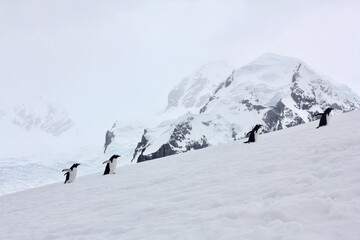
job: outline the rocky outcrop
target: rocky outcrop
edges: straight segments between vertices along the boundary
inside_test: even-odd
[[[105,135],[104,151],[105,154],[107,149],[107,148],[111,143],[114,137],[115,137],[114,133],[108,130]]]
[[[251,103],[250,100],[244,99],[240,102],[246,106],[248,111],[252,111],[254,110],[258,112],[261,110],[266,109],[266,107],[264,107],[264,106]]]
[[[171,133],[166,142],[163,143],[156,151],[152,152],[147,152],[147,148],[151,145],[148,140],[146,136],[148,130],[145,130],[141,140],[138,144],[134,152],[133,159],[132,161],[141,162],[163,157],[168,156],[182,152],[200,149],[208,146],[207,140],[204,135],[199,139],[195,140],[190,138],[189,135],[191,134],[192,126],[191,122],[195,119],[192,117],[188,117],[186,120],[173,125]]]
[[[265,114],[263,120],[265,123],[269,131],[274,131],[283,129],[282,122],[283,117],[284,119],[284,114],[285,106],[280,100],[276,105],[275,107],[271,107]]]
[[[148,141],[145,136],[147,132],[146,128],[145,130],[144,128],[144,132],[141,138],[141,140],[137,145],[134,152],[133,157],[131,161],[132,163],[135,159],[135,162],[138,162],[139,160],[139,156],[140,158],[148,145]]]
[[[160,158],[167,156],[173,155],[177,153],[177,151],[175,151],[169,143],[165,143],[167,144],[163,144],[156,152],[146,155],[141,154],[138,158],[137,160],[138,164],[140,162],[142,162],[155,159]],[[144,148],[143,151],[145,150]]]

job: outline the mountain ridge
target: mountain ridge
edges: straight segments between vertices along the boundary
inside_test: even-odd
[[[331,78],[327,78],[322,74],[318,74],[304,62],[298,59],[267,53],[257,58],[246,65],[236,69],[225,79],[220,83],[208,100],[200,109],[198,115],[187,118],[186,114],[179,117],[167,128],[161,128],[148,131],[141,137],[147,139],[146,144],[140,142],[135,154],[140,162],[213,145],[241,139],[257,123],[264,125],[263,132],[275,131],[311,121],[316,119],[315,115],[328,107],[335,108],[334,112],[348,112],[360,107],[360,98],[348,88],[332,82]],[[142,149],[139,156],[139,149]]]

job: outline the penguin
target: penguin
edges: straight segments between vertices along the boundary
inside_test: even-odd
[[[80,164],[78,163],[73,164],[70,168],[71,169],[63,169],[62,172],[67,172],[64,174],[66,177],[64,184],[69,183],[75,182],[74,181],[76,177],[77,172],[77,168]]]
[[[324,126],[326,126],[328,124],[329,120],[330,112],[334,109],[332,108],[328,108],[323,112],[325,113],[320,113],[316,114],[316,116],[320,115],[321,117],[319,122],[319,126],[317,128]]]
[[[243,143],[248,143],[255,142],[258,134],[259,129],[263,126],[259,124],[257,124],[251,131],[246,134],[246,137],[249,137],[248,141],[247,141]]]
[[[122,156],[119,155],[114,155],[108,160],[103,162],[103,164],[107,163],[106,164],[105,170],[103,175],[111,174],[115,174],[115,170],[117,163],[117,158]]]

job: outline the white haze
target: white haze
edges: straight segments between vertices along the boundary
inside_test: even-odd
[[[360,21],[360,2],[348,0],[344,1],[253,1],[178,0],[170,1],[74,1],[70,0],[40,1],[9,1],[1,0],[0,5],[0,98],[1,104],[26,101],[24,96],[40,96],[58,104],[68,111],[74,120],[85,128],[90,129],[94,137],[102,137],[106,129],[110,128],[115,119],[125,121],[133,119],[145,120],[166,105],[167,94],[176,83],[205,63],[220,60],[225,60],[238,67],[267,51],[299,58],[338,81],[350,85],[355,91],[360,92],[360,74],[357,70],[360,53],[360,29],[357,25]]]

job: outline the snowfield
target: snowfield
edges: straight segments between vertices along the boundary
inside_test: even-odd
[[[241,141],[207,148],[143,163],[130,165],[118,168],[115,175],[102,176],[99,168],[98,174],[78,178],[74,183],[65,185],[61,182],[46,186],[0,197],[0,239],[40,239],[44,240],[81,239],[197,239],[234,239],[238,240],[299,239],[329,240],[336,239],[347,240],[360,239],[360,110],[332,117],[329,126],[317,129],[318,121],[259,136],[259,142],[252,144],[245,144]]]

